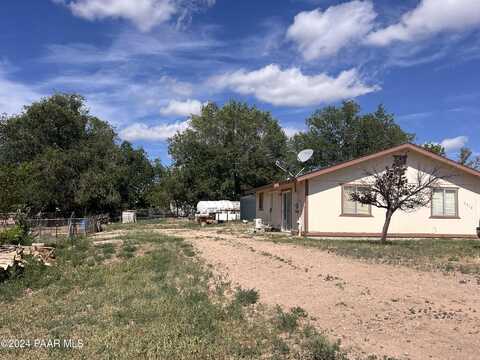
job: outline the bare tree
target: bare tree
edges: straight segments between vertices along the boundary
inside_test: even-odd
[[[462,147],[459,152],[458,158],[458,162],[463,165],[470,167],[477,170],[480,170],[480,156],[475,156],[472,158],[473,153],[472,152],[468,147]]]
[[[382,232],[381,243],[386,242],[388,231],[392,216],[398,210],[407,211],[414,211],[419,208],[426,206],[431,202],[433,189],[439,180],[447,177],[440,175],[438,169],[434,169],[428,173],[421,171],[417,171],[417,178],[415,183],[409,183],[406,173],[407,167],[406,165],[407,155],[400,156],[394,156],[394,161],[392,165],[386,167],[384,172],[371,171],[365,173],[371,180],[358,190],[350,195],[352,201],[357,201],[363,204],[375,206],[386,210],[385,221]]]

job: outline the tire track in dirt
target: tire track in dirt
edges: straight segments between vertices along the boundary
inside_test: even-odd
[[[473,277],[462,275],[448,276],[435,272],[423,272],[400,266],[373,264],[335,255],[313,248],[255,240],[250,236],[225,234],[207,230],[182,231],[181,235],[192,242],[205,260],[235,283],[245,288],[259,289],[261,301],[272,306],[278,304],[288,308],[301,305],[312,317],[316,325],[334,339],[340,338],[343,345],[353,349],[356,353],[387,355],[405,359],[479,359],[480,331],[480,286]]]

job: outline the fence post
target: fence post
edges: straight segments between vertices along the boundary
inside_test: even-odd
[[[71,216],[68,223],[68,233],[69,239],[73,241],[74,233],[74,226],[75,226],[73,222],[74,212],[72,212]]]

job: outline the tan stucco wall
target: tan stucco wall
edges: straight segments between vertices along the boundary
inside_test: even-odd
[[[278,229],[281,229],[282,223],[282,192],[288,190],[292,191],[292,230],[298,230],[298,221],[300,217],[302,225],[303,223],[304,199],[304,183],[300,183],[295,186],[291,185],[288,189],[269,191],[263,191],[264,195],[264,203],[263,210],[259,209],[259,191],[256,195],[256,217],[262,219],[264,224],[268,224]]]
[[[281,224],[281,199],[280,192],[276,191],[263,191],[264,201],[263,206],[263,210],[259,210],[259,201],[260,193],[256,193],[256,218],[261,218],[264,224],[270,225],[276,228],[280,228]]]
[[[341,184],[350,183],[361,183],[368,180],[365,175],[366,170],[374,170],[382,171],[386,165],[391,164],[393,160],[392,155],[387,157],[336,171],[330,174],[325,174],[309,180],[308,213],[308,233],[380,233],[384,222],[385,210],[372,207],[372,217],[355,217],[341,216]],[[448,168],[420,154],[409,152],[408,157],[408,173],[409,181],[414,182],[419,169],[427,172],[440,167],[442,172],[454,176],[446,180],[442,180],[441,186],[458,187],[458,205],[459,219],[436,219],[430,218],[431,212],[430,206],[422,208],[412,213],[398,212],[394,214],[389,231],[390,233],[419,234],[464,234],[475,235],[479,221],[480,209],[480,179],[452,168]]]

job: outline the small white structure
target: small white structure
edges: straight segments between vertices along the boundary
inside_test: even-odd
[[[263,230],[264,228],[263,222],[262,218],[257,218],[255,219],[254,220],[255,230]]]
[[[201,221],[202,219],[209,220],[214,220],[218,222],[231,221],[235,221],[240,220],[240,201],[219,200],[221,201],[200,201],[197,205],[197,211],[195,217],[197,221]]]
[[[128,223],[135,223],[137,222],[136,211],[134,210],[127,210],[122,212],[122,222],[123,224]]]

